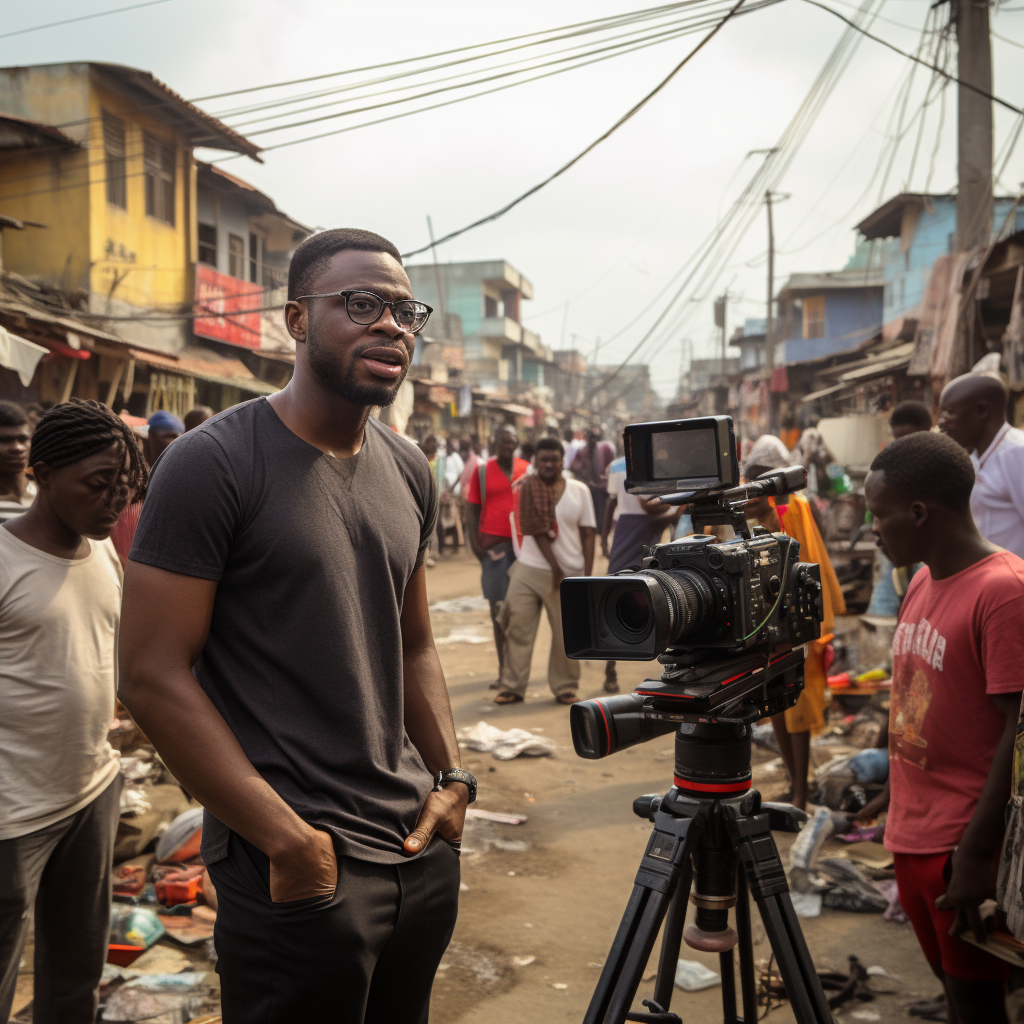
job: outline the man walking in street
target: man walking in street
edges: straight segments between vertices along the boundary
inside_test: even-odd
[[[302,1020],[329,1020],[338,1024],[426,1024],[433,977],[454,928],[459,890],[459,841],[476,780],[461,769],[447,689],[430,630],[424,560],[436,519],[436,489],[424,454],[369,414],[393,401],[412,361],[415,338],[432,310],[414,298],[397,248],[375,233],[348,229],[317,232],[296,249],[290,265],[285,321],[296,346],[295,374],[283,391],[236,406],[184,435],[165,452],[154,475],[126,572],[121,644],[122,698],[177,780],[204,805],[203,855],[218,893],[216,939],[224,1019],[231,1024],[290,1024]]]
[[[484,598],[488,599],[498,659],[498,679],[491,688],[498,688],[504,670],[506,643],[499,613],[509,586],[509,571],[515,559],[512,541],[511,517],[513,510],[512,484],[527,473],[530,464],[514,456],[519,443],[518,433],[513,425],[506,425],[498,429],[495,444],[497,456],[480,465],[468,481],[468,488],[464,491],[469,517],[468,535],[471,546],[482,567],[481,581]]]
[[[25,473],[28,467],[31,430],[27,413],[21,406],[9,401],[0,401],[0,522],[22,515],[33,502],[37,488]]]
[[[974,475],[970,458],[956,442],[940,433],[918,432],[891,443],[876,455],[865,483],[865,498],[881,545],[895,564],[925,563],[913,579],[900,611],[893,646],[893,685],[889,720],[890,798],[884,845],[893,852],[900,898],[930,967],[943,984],[951,1021],[961,1024],[1006,1024],[1004,994],[1009,965],[955,937],[969,927],[980,942],[987,938],[978,908],[985,899],[994,898],[1022,686],[1020,667],[1024,657],[1024,561],[981,536],[969,511]]]
[[[614,447],[608,442],[603,440],[603,430],[598,426],[594,426],[587,434],[586,442],[579,447],[568,467],[577,478],[586,484],[590,490],[598,522],[602,522],[605,507],[607,500],[608,468],[615,456]]]
[[[148,429],[147,435],[143,443],[143,449],[150,469],[165,449],[187,430],[181,418],[163,410],[159,410],[151,415],[147,421]]]
[[[519,498],[519,523],[523,537],[519,559],[511,568],[509,586],[502,617],[506,625],[506,655],[496,704],[510,704],[524,700],[529,681],[532,656],[542,608],[546,611],[552,634],[548,671],[548,683],[559,704],[575,704],[581,670],[580,663],[567,658],[562,637],[559,587],[565,576],[591,576],[593,569],[596,527],[595,513],[589,490],[582,482],[562,477],[564,445],[555,438],[542,438],[537,444],[535,463],[537,472],[522,482]]]
[[[645,502],[625,490],[626,460],[623,456],[611,461],[608,471],[607,500],[600,528],[602,554],[609,558],[608,573],[613,574],[632,566],[638,566],[650,546],[658,543],[666,528],[674,527],[681,517],[681,508],[667,509],[661,501]],[[619,693],[616,662],[609,660],[606,664],[604,690],[608,693]],[[610,553],[608,546],[608,536],[614,521],[614,531]],[[615,521],[616,509],[619,514]]]
[[[969,374],[957,378],[946,385],[940,397],[939,429],[957,442],[970,454],[976,477],[971,499],[971,510],[979,531],[990,542],[1024,557],[1024,431],[1010,426],[1006,419],[1008,397],[1006,389],[998,377],[986,374]]]
[[[933,424],[931,409],[924,402],[913,400],[906,400],[897,404],[890,415],[889,420],[890,429],[893,437],[897,439],[919,431],[931,431]]]
[[[117,755],[106,739],[115,708],[117,635],[121,600],[121,565],[107,537],[120,512],[146,483],[147,469],[134,431],[98,402],[74,399],[51,409],[39,422],[31,442],[30,462],[39,490],[30,509],[0,525],[0,902],[0,1021],[8,1021],[32,911],[35,919],[33,1020],[38,1024],[88,1024],[96,1019],[98,988],[108,948],[113,850],[119,817],[120,780]]]

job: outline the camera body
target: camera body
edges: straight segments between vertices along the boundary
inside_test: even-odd
[[[561,590],[563,635],[567,656],[576,659],[651,660],[672,648],[685,647],[687,652],[703,651],[725,657],[760,647],[770,651],[800,646],[820,636],[821,590],[819,566],[798,562],[798,544],[786,535],[759,531],[752,537],[719,542],[708,536],[694,536],[656,546],[643,561],[640,570],[606,577],[577,577],[564,580]]]

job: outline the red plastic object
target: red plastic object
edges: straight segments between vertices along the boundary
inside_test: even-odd
[[[201,890],[201,877],[197,876],[183,881],[162,881],[156,883],[156,889],[157,897],[160,903],[168,906],[195,901]]]
[[[830,689],[838,689],[849,688],[851,684],[851,678],[849,672],[845,672],[838,675],[828,677],[828,685]]]
[[[108,948],[107,962],[122,967],[128,967],[146,950],[145,946],[110,944]]]

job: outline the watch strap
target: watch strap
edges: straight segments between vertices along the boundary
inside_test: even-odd
[[[477,780],[470,772],[461,768],[451,768],[436,772],[434,778],[435,784],[434,788],[437,790],[452,782],[461,782],[467,786],[469,793],[468,803],[473,803],[477,795]]]

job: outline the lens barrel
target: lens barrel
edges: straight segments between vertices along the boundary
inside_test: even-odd
[[[706,577],[699,571],[687,568],[667,570],[646,569],[637,574],[647,576],[657,581],[665,595],[670,617],[667,632],[670,644],[676,644],[687,637],[699,633],[716,616],[717,608],[715,593]]]
[[[661,735],[674,731],[676,723],[650,719],[642,714],[644,698],[637,694],[621,694],[578,702],[570,707],[570,727],[575,751],[579,756],[589,759],[597,759]]]

